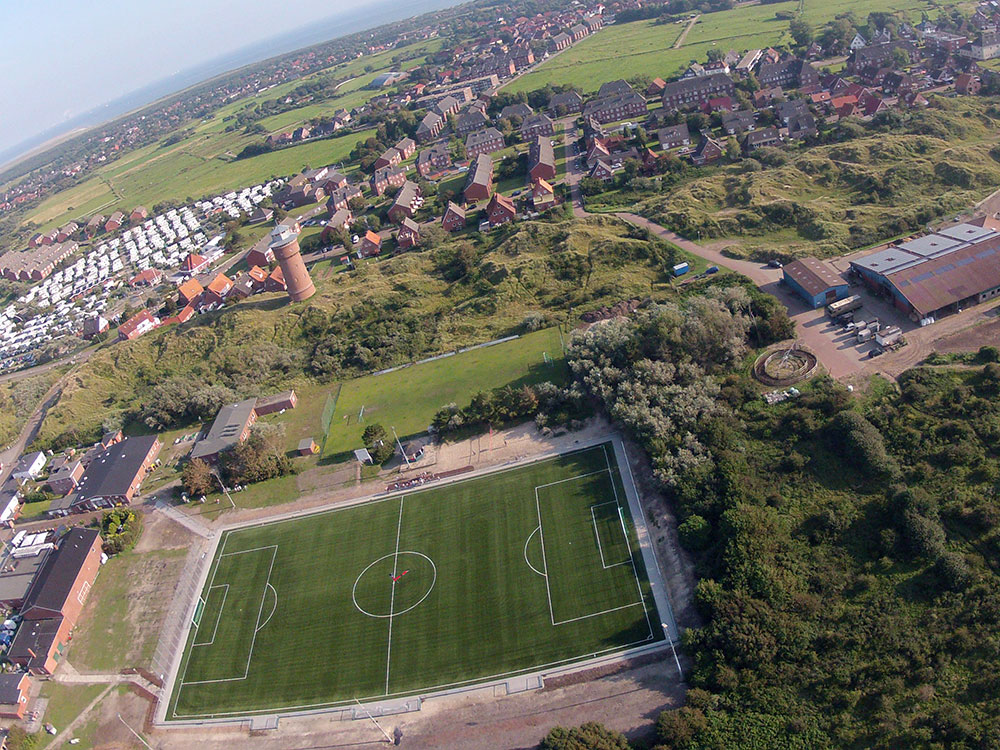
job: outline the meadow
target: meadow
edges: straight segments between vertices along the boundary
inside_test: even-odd
[[[775,15],[798,12],[801,4],[803,17],[817,28],[843,13],[852,12],[862,21],[872,11],[905,11],[912,20],[919,21],[921,11],[935,17],[938,6],[927,0],[892,0],[873,3],[862,0],[801,0],[744,7],[701,15],[679,49],[673,46],[687,24],[687,19],[670,24],[657,24],[653,19],[609,26],[538,66],[536,70],[512,82],[506,89],[513,92],[534,90],[550,84],[571,84],[586,92],[595,91],[606,81],[637,76],[669,78],[680,74],[692,62],[705,62],[710,50],[742,52],[751,49],[790,43],[789,22]]]
[[[325,456],[337,456],[362,446],[361,436],[366,425],[378,422],[388,429],[394,426],[401,439],[426,432],[436,411],[449,403],[466,404],[477,392],[510,385],[514,387],[546,381],[563,384],[568,378],[559,328],[551,328],[526,335],[514,340],[407,367],[384,374],[368,376],[345,382],[335,390],[336,406],[323,450]]]

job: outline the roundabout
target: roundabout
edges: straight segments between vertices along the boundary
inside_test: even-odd
[[[375,560],[362,570],[355,581],[352,590],[352,601],[357,610],[368,617],[377,618],[390,618],[409,612],[425,601],[434,588],[437,577],[436,565],[427,555],[414,551],[401,551],[388,554]]]

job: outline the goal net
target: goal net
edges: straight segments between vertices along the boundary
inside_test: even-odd
[[[199,626],[206,603],[204,599],[199,596],[192,618],[192,625],[197,628]]]

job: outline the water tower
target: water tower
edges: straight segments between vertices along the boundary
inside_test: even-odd
[[[270,247],[282,271],[288,294],[293,302],[302,301],[312,296],[315,292],[315,287],[300,255],[300,249],[297,241],[298,231],[298,224],[293,226],[279,225],[271,233]]]

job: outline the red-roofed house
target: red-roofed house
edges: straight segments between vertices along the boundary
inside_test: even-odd
[[[486,213],[491,227],[495,227],[516,220],[516,210],[512,200],[499,193],[495,193],[487,206]]]
[[[196,279],[192,278],[184,282],[178,286],[178,292],[179,304],[184,305],[193,305],[199,300],[205,288]]]
[[[135,287],[145,286],[150,287],[156,286],[162,280],[163,276],[161,270],[151,268],[144,270],[132,277],[129,281],[130,286]]]
[[[226,296],[233,287],[233,281],[220,272],[206,287],[202,300],[202,305],[220,304],[224,302]]]
[[[265,286],[265,291],[270,292],[279,292],[287,291],[287,286],[284,279],[282,270],[280,266],[276,266],[268,277]]]
[[[544,210],[552,206],[555,202],[554,188],[546,180],[538,178],[533,181],[532,188],[532,199],[534,207],[538,210]]]
[[[147,332],[151,331],[159,325],[159,319],[148,310],[143,310],[118,327],[119,340],[123,341],[135,339]]]
[[[359,253],[361,257],[371,257],[379,255],[382,249],[382,239],[380,235],[375,232],[368,230],[360,242]]]
[[[181,271],[187,275],[192,276],[204,270],[208,264],[208,260],[204,257],[195,253],[190,253],[181,264]]]
[[[142,222],[148,218],[148,212],[146,208],[142,206],[137,206],[131,213],[129,216],[130,223],[134,225]]]

